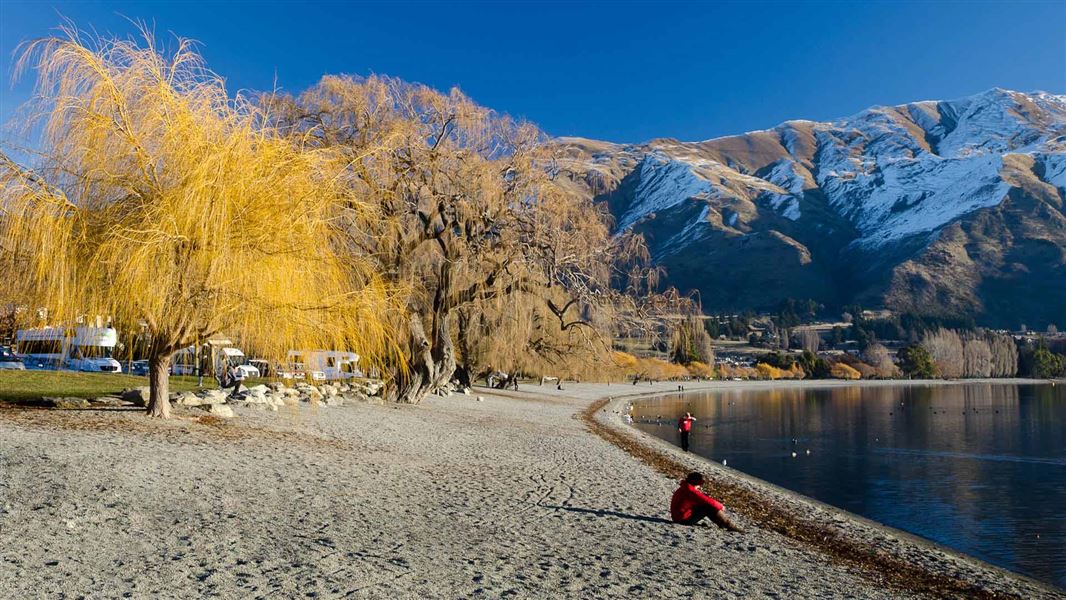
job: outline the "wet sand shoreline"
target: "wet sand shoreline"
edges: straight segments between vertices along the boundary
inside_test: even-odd
[[[916,592],[929,591],[938,596],[979,597],[1061,597],[1063,591],[1050,585],[981,561],[930,541],[836,508],[693,454],[682,452],[678,447],[623,422],[621,417],[627,404],[674,394],[675,392],[621,395],[598,405],[594,413],[587,411],[585,417],[609,429],[608,438],[615,437],[614,443],[638,449],[634,453],[660,471],[676,475],[685,470],[699,470],[711,475],[712,488],[735,497],[739,508],[751,512],[752,502],[766,503],[755,510],[763,524],[818,548],[850,564],[857,565],[891,585]],[[795,382],[711,382],[685,391],[748,390],[841,387],[857,383],[809,381],[797,386]],[[946,385],[970,383],[1048,383],[1042,380],[1013,380],[929,381],[901,382],[910,385]],[[859,382],[862,386],[890,386],[900,381]]]

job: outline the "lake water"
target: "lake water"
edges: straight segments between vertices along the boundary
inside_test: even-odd
[[[964,384],[959,385],[810,388],[785,390],[731,391],[678,394],[635,404],[635,426],[678,445],[676,418],[688,409],[698,419],[690,441],[693,452],[772,483],[934,541],[1002,567],[1066,588],[1066,385]]]

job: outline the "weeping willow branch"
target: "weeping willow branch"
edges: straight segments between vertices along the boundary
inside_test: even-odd
[[[17,165],[7,156],[0,158],[0,237],[6,259],[26,266],[12,273],[22,305],[46,308],[53,323],[70,323],[81,314],[105,315],[127,332],[148,324],[153,365],[165,364],[171,351],[197,341],[207,332],[225,331],[265,358],[283,358],[290,349],[315,348],[351,349],[373,361],[391,360],[397,346],[388,316],[402,300],[397,287],[384,280],[370,259],[352,248],[350,229],[369,229],[377,212],[348,181],[353,157],[335,149],[312,146],[306,136],[281,135],[267,107],[227,93],[220,77],[208,71],[190,43],[181,39],[172,54],[161,53],[145,28],[142,43],[108,38],[88,39],[68,27],[65,36],[32,41],[22,47],[16,70],[36,75],[35,99],[28,112],[38,117],[37,159],[32,165]],[[153,375],[152,414],[167,414],[165,376],[160,384]]]

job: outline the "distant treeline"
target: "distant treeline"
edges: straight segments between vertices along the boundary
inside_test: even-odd
[[[774,351],[760,357],[757,362],[756,370],[763,364],[778,370],[776,378],[842,378],[846,379],[869,378],[993,378],[1014,377],[1049,378],[1066,377],[1066,340],[1016,339],[1011,334],[977,329],[960,331],[941,328],[924,333],[920,341],[903,346],[895,354],[879,342],[868,344],[860,354],[844,353],[823,357],[808,349],[793,353]]]
[[[876,319],[867,319],[861,306],[852,305],[844,308],[844,320],[850,320],[849,338],[857,342],[860,348],[879,340],[900,340],[913,343],[919,341],[927,333],[942,329],[947,329],[963,332],[974,332],[979,329],[973,318],[968,316],[942,317],[904,313]]]
[[[774,313],[759,315],[750,311],[725,315],[710,315],[703,323],[709,338],[746,339],[753,346],[774,350],[758,359],[753,368],[733,367],[725,376],[787,378],[892,378],[897,377],[920,378],[1024,377],[1047,378],[1066,376],[1066,339],[1060,338],[1054,325],[1048,327],[1048,338],[986,330],[968,316],[933,316],[908,313],[898,314],[870,312],[857,305],[846,306],[838,319],[840,324],[819,332],[808,325],[834,318],[825,314],[825,307],[812,300],[785,300]],[[688,353],[672,351],[677,362]],[[845,351],[838,354],[818,353],[826,349]]]
[[[973,331],[980,327],[971,316],[933,316],[910,313],[893,314],[885,317],[867,318],[863,307],[855,304],[844,306],[840,314],[829,314],[825,306],[813,300],[786,299],[772,312],[762,314],[749,310],[732,313],[709,314],[705,322],[706,331],[714,338],[722,336],[733,339],[746,339],[751,336],[753,325],[766,322],[775,331],[790,329],[822,321],[843,321],[849,325],[833,332],[834,342],[857,341],[862,349],[869,343],[880,340],[919,341],[924,333],[942,328],[963,331]]]

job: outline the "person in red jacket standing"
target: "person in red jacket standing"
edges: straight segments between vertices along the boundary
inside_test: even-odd
[[[678,421],[678,431],[680,432],[681,444],[682,451],[689,451],[689,438],[693,423],[696,419],[692,416],[690,412],[686,412]]]
[[[672,520],[677,523],[685,525],[695,525],[704,518],[708,517],[721,528],[737,532],[743,531],[729,520],[724,513],[724,506],[718,501],[704,494],[700,488],[704,481],[703,474],[696,472],[692,472],[681,482],[679,487],[673,494],[670,508]]]

